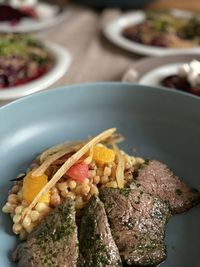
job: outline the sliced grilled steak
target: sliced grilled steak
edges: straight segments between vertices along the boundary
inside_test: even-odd
[[[98,197],[93,197],[88,204],[86,208],[81,222],[79,240],[79,252],[80,250],[79,258],[79,262],[78,267],[117,267],[122,266],[121,260],[118,249],[112,237],[106,214],[103,203],[99,199]]]
[[[64,203],[60,205],[49,215],[44,219],[35,231],[31,233],[26,241],[17,247],[13,254],[13,261],[19,261],[19,266],[22,267],[57,267],[55,266],[64,267],[75,267],[77,262],[78,255],[77,234],[77,228],[75,222],[75,210],[74,203],[71,199],[67,199]]]
[[[184,183],[176,176],[173,173],[166,165],[160,162],[155,160],[151,160],[148,164],[143,167],[139,170],[139,174],[135,181],[130,187],[133,188],[138,187],[142,190],[148,193],[158,196],[163,200],[169,202],[170,207],[173,214],[181,213],[189,209],[200,202],[200,192],[194,190],[189,187]]]
[[[158,198],[152,196],[137,189],[133,190],[127,188],[118,190],[120,189],[101,188],[100,191],[100,199],[103,201],[110,225],[113,237],[118,247],[122,261],[129,265],[148,266],[156,265],[166,259],[166,250],[164,242],[165,225],[170,215],[169,208],[167,204]]]

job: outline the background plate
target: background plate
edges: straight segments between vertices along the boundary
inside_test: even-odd
[[[131,82],[138,82],[139,84],[155,86],[161,86],[160,81],[164,78],[170,75],[176,74],[178,72],[178,68],[185,63],[189,63],[193,60],[195,59],[199,61],[200,61],[200,55],[198,54],[187,54],[187,55],[167,56],[155,57],[151,57],[142,59],[135,62],[131,67],[125,74],[123,78],[124,81]],[[131,76],[133,72],[134,76]]]
[[[191,48],[166,48],[150,46],[141,44],[127,39],[127,38],[123,37],[121,33],[123,29],[130,25],[137,24],[145,20],[145,13],[142,11],[134,11],[136,12],[131,12],[119,17],[120,18],[115,19],[104,26],[103,31],[105,35],[110,41],[119,46],[129,51],[141,54],[159,56],[170,54],[175,54],[173,55],[188,53],[199,53],[200,51],[200,46]],[[175,9],[171,11],[178,16],[180,16],[187,17],[192,15],[190,14],[192,13]]]
[[[0,100],[9,100],[17,98],[28,95],[47,88],[63,76],[68,69],[70,65],[71,61],[71,56],[69,52],[65,49],[58,45],[50,43],[45,43],[46,46],[52,54],[55,60],[55,62],[52,68],[44,75],[39,78],[20,86],[13,87],[9,87],[9,89],[1,89],[0,92]]]
[[[67,9],[65,9],[57,5],[41,2],[38,1],[38,3],[35,9],[36,9],[37,14],[39,15],[39,19],[37,20],[30,18],[25,18],[21,20],[17,23],[16,24],[12,24],[8,22],[0,22],[0,32],[4,32],[7,33],[12,32],[19,33],[23,33],[41,30],[51,27],[62,21],[66,17],[67,13]]]
[[[169,165],[182,179],[193,187],[200,189],[199,170],[199,153],[200,147],[199,143],[200,129],[200,102],[199,98],[175,91],[135,85],[116,83],[100,84],[90,84],[70,86],[60,89],[44,91],[24,98],[0,108],[0,207],[5,203],[8,191],[11,186],[10,179],[27,168],[29,164],[40,151],[54,144],[67,140],[86,138],[89,135],[94,135],[107,128],[116,127],[126,138],[121,147],[131,154],[136,148],[136,154],[145,157],[159,159]],[[160,267],[200,267],[199,253],[200,241],[200,205],[184,214],[175,216],[168,222],[166,239],[169,258]],[[10,263],[9,256],[16,243],[16,239],[11,233],[11,220],[9,216],[0,212],[0,238],[2,245],[0,251],[0,266],[4,267],[17,266]]]
[[[125,74],[123,77],[123,80],[129,82],[138,82],[139,84],[155,86],[161,86],[160,81],[164,78],[170,75],[177,74],[178,70],[178,68],[184,64],[185,63],[189,63],[193,60],[195,59],[199,61],[200,61],[200,56],[199,54],[195,54],[193,55],[190,54],[186,55],[169,56],[155,57],[151,57],[142,59],[135,62],[131,67]],[[134,73],[134,76],[132,76],[132,73]],[[170,88],[170,90],[175,90],[171,88]]]

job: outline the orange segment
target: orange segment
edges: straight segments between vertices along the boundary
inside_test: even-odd
[[[107,148],[106,146],[96,145],[94,148],[93,153],[93,157],[94,161],[95,161],[100,164],[108,163],[112,163],[115,159],[115,152],[111,149]]]
[[[23,184],[22,192],[23,196],[23,198],[27,203],[31,203],[36,196],[44,186],[48,183],[48,179],[47,175],[44,174],[40,176],[33,176],[32,173],[33,172],[29,172],[24,179]],[[40,202],[49,203],[50,199],[50,195],[48,191],[47,193],[43,195],[40,199]]]

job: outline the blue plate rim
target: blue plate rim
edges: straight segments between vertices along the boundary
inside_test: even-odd
[[[177,95],[185,96],[200,101],[200,97],[177,89],[169,88],[162,86],[152,86],[142,85],[137,83],[121,82],[117,82],[110,81],[112,82],[92,82],[84,83],[68,84],[52,88],[47,89],[43,91],[39,91],[35,93],[19,98],[2,106],[0,106],[0,112],[17,104],[17,105],[22,103],[27,100],[37,98],[44,95],[50,95],[55,94],[59,91],[63,91],[79,87],[79,88],[84,87],[108,86],[120,86],[129,88],[133,86],[133,90],[137,89],[134,87],[142,88],[146,90],[159,90],[163,92],[172,94]]]

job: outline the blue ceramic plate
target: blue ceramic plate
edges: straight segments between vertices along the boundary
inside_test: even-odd
[[[42,150],[57,143],[63,142],[64,140],[85,138],[89,135],[94,135],[109,127],[115,127],[127,138],[121,147],[131,154],[133,148],[136,149],[136,155],[160,160],[168,164],[171,169],[192,187],[200,189],[199,168],[200,104],[200,99],[177,91],[135,85],[116,83],[98,84],[69,86],[64,88],[46,91],[23,98],[0,109],[0,207],[5,203],[8,191],[11,186],[9,179],[13,178],[20,172],[24,171],[35,156]],[[200,245],[200,205],[187,212],[173,217],[168,223],[166,239],[168,254],[167,260],[160,267],[200,267],[199,251]],[[0,221],[1,225],[0,232],[0,267],[16,266],[9,259],[10,254],[16,244],[16,238],[12,235],[11,226],[11,220],[7,215],[0,213]]]

